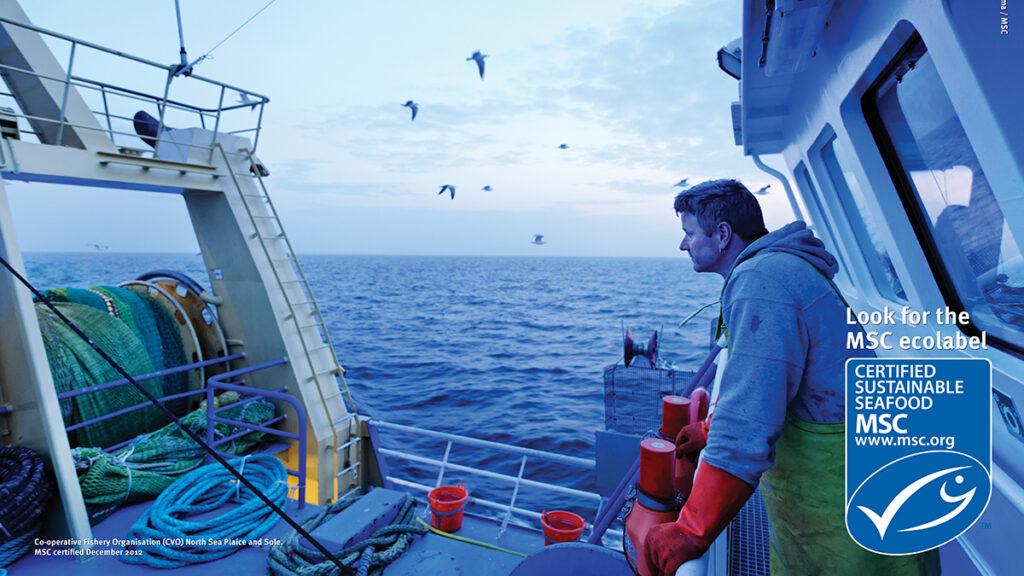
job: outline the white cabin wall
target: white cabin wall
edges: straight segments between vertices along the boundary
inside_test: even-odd
[[[868,209],[884,230],[882,238],[907,293],[909,306],[931,310],[946,304],[865,118],[860,99],[916,31],[929,50],[968,137],[1018,240],[1024,237],[1024,182],[1021,178],[1021,164],[1024,160],[1024,113],[1019,92],[1007,89],[1005,76],[1013,65],[1020,75],[1020,40],[1016,48],[996,44],[999,39],[994,10],[980,10],[977,3],[964,1],[910,1],[839,3],[819,44],[817,55],[798,79],[803,91],[795,91],[790,106],[788,143],[783,154],[792,172],[803,161],[820,196],[827,197],[823,208],[837,232],[841,252],[853,262],[850,287],[841,283],[855,309],[872,309],[893,303],[881,297],[863,263],[863,257],[816,153],[829,129],[857,156],[848,166],[864,190],[869,190]],[[1020,572],[1009,551],[1019,544],[1019,531],[1024,522],[1024,444],[1010,434],[993,401],[993,437],[994,489],[991,504],[980,522],[960,539],[964,547],[980,567],[996,574]],[[986,351],[967,353],[938,352],[916,354],[940,357],[986,357],[993,362],[993,386],[1013,398],[1018,408],[1024,407],[1024,359],[993,347]],[[938,325],[901,333],[935,333]],[[816,202],[804,197],[810,207]],[[819,225],[818,234],[827,233]]]

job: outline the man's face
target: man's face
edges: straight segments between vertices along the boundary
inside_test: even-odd
[[[711,236],[706,235],[693,214],[684,211],[680,216],[684,237],[680,245],[680,250],[689,253],[695,272],[715,272],[722,253],[721,244],[717,235]]]

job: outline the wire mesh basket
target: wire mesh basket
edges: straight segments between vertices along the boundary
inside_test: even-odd
[[[674,394],[687,396],[692,392],[694,372],[674,369],[656,368],[634,364],[628,367],[620,364],[605,367],[604,379],[605,429],[626,434],[643,435],[649,431],[657,432],[661,424],[661,400],[664,395]]]

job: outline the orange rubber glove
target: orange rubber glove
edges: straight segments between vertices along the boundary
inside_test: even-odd
[[[645,543],[647,568],[650,575],[673,576],[680,565],[703,555],[718,536],[729,524],[753,492],[753,487],[740,479],[703,461],[695,477],[693,489],[676,522],[656,525],[648,531]]]
[[[687,425],[680,429],[675,439],[676,449],[676,457],[681,458],[687,456],[695,461],[698,454],[705,446],[707,442],[708,428],[706,421],[698,421]]]

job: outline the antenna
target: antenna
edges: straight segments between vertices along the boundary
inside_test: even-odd
[[[179,0],[175,0],[175,7],[180,47],[179,56],[180,54],[180,62],[173,69],[173,77],[182,74],[186,76],[190,76],[192,72],[192,66],[189,66],[187,52],[185,46]]]

